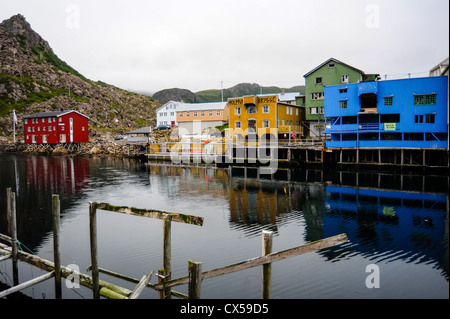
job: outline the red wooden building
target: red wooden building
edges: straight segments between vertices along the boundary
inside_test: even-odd
[[[66,111],[42,112],[33,114],[24,118],[24,139],[26,144],[47,144],[70,143],[83,143],[88,142],[88,117],[74,110],[70,110]]]

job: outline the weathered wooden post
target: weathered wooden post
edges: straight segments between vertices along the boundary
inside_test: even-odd
[[[52,206],[53,228],[53,240],[54,256],[55,278],[55,295],[56,299],[62,299],[61,280],[61,264],[59,247],[60,235],[60,206],[59,195],[54,194],[52,197]]]
[[[99,266],[98,262],[97,243],[97,236],[96,213],[96,202],[89,202],[89,208],[90,230],[90,239],[91,261],[91,265],[93,285],[93,299],[100,299],[99,276]]]
[[[166,215],[163,219],[163,255],[164,281],[170,280],[171,276],[171,215]],[[171,299],[171,288],[166,288],[164,292],[164,299]]]
[[[202,277],[201,279],[202,267],[202,263],[200,262],[194,262],[190,260],[189,259],[188,266],[189,278],[188,291],[188,295],[189,299],[200,299],[201,291],[201,285]]]
[[[16,205],[15,194],[11,188],[7,188],[7,218],[9,222],[9,229],[11,236],[12,257],[13,273],[13,281],[14,285],[19,285],[18,272],[18,247],[17,230],[16,209]]]
[[[262,265],[262,299],[271,299],[271,263]],[[265,256],[272,253],[273,232],[264,230],[262,232],[262,255]]]

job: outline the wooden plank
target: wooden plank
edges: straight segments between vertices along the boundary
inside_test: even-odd
[[[142,209],[133,207],[123,206],[117,206],[106,203],[99,202],[92,202],[97,209],[121,213],[138,216],[153,218],[162,220],[167,215],[171,216],[171,221],[185,223],[199,226],[203,226],[203,217],[189,215],[177,213],[173,213],[161,211],[150,209]]]
[[[144,275],[141,280],[132,292],[129,297],[129,299],[137,299],[149,282],[152,276],[153,272],[152,270],[149,275],[146,276]]]
[[[50,272],[54,270],[54,263],[38,256],[33,255],[27,252],[19,251],[18,256],[19,260],[23,261],[36,267]],[[80,285],[92,289],[94,280],[93,278],[87,275],[61,265],[61,273],[62,277],[66,278],[70,276],[73,277],[78,277]],[[101,288],[105,287],[117,293],[128,297],[131,293],[131,291],[127,289],[99,279],[99,285]],[[9,253],[10,253],[12,248],[0,243],[0,249]]]
[[[8,236],[0,233],[0,240],[2,240],[6,242],[11,243],[11,237]]]
[[[3,261],[8,259],[11,258],[12,255],[8,253],[8,254],[5,255],[0,257],[0,261]]]
[[[295,256],[334,246],[344,243],[348,241],[346,234],[345,233],[330,237],[303,245],[282,251],[273,253],[266,256],[262,256],[258,257],[234,264],[211,270],[202,273],[202,279],[210,278],[258,266],[261,266],[265,264]],[[188,283],[190,278],[187,276],[185,277],[177,278],[165,283],[166,288]],[[154,289],[161,289],[163,285],[156,284]]]
[[[23,283],[10,288],[0,292],[0,298],[2,298],[10,294],[17,292],[21,290],[32,286],[46,280],[51,278],[55,275],[54,271],[53,271]]]

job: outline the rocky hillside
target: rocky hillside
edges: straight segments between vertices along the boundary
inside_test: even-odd
[[[153,98],[163,104],[164,104],[170,101],[183,101],[187,103],[196,103],[201,102],[200,98],[196,96],[196,94],[186,89],[173,88],[171,89],[165,89],[157,92],[153,94]]]
[[[215,89],[199,91],[195,93],[185,89],[167,89],[155,93],[152,97],[162,103],[165,103],[171,100],[175,101],[179,101],[183,100],[190,103],[197,102],[217,102],[222,100],[222,91]],[[225,102],[229,98],[230,98],[248,95],[263,94],[280,93],[284,90],[286,92],[299,92],[304,94],[305,90],[305,86],[297,86],[289,88],[282,88],[273,86],[269,87],[260,86],[259,84],[252,83],[241,83],[223,90],[223,98]]]
[[[17,15],[0,23],[0,143],[12,139],[13,126],[12,121],[12,111],[15,110],[18,118],[18,124],[16,128],[16,140],[23,139],[23,125],[22,118],[36,112],[65,109],[74,109],[90,117],[90,136],[95,137],[108,133],[112,135],[147,125],[155,125],[156,119],[156,109],[162,105],[150,97],[126,91],[99,81],[95,82],[84,77],[57,56],[46,41],[39,34],[34,31],[22,15]],[[119,120],[117,124],[115,118]]]

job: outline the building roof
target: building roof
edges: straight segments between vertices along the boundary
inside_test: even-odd
[[[78,113],[78,114],[83,116],[89,119],[89,117],[77,111],[73,110],[68,110],[64,111],[59,111],[43,112],[35,113],[28,116],[24,117],[24,119],[40,118],[55,117],[59,117],[72,112]]]
[[[180,108],[177,109],[177,111],[192,111],[213,110],[220,110],[224,109],[227,103],[228,102],[211,102],[207,103],[182,103],[180,104]]]
[[[446,71],[449,67],[449,57],[447,57],[447,58],[431,69],[430,68],[429,74],[430,72],[430,76],[439,76],[444,75]]]
[[[143,127],[132,131],[126,132],[126,134],[150,134],[151,132],[151,127],[149,126],[145,126],[147,127]]]
[[[156,112],[158,112],[163,109],[167,106],[173,104],[177,106],[184,104],[185,104],[184,102],[176,101],[170,101],[168,102],[167,102],[157,109]]]
[[[356,68],[340,61],[334,58],[330,58],[324,62],[304,75],[304,77],[310,76],[309,75],[328,63],[333,61],[340,64],[348,67],[362,74],[364,74],[364,72],[363,71]]]

